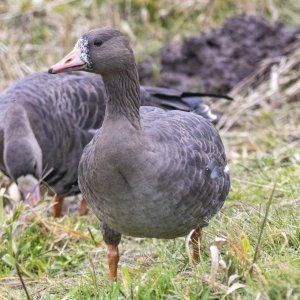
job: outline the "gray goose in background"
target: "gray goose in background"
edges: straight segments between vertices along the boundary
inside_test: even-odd
[[[115,279],[117,275],[117,267],[119,258],[118,247],[122,234],[138,237],[165,238],[173,238],[185,235],[195,228],[192,235],[194,260],[199,261],[199,252],[195,243],[200,240],[202,227],[206,226],[211,218],[221,209],[230,188],[230,178],[224,148],[219,134],[211,123],[202,117],[191,112],[167,111],[154,107],[140,107],[140,93],[138,76],[133,53],[128,41],[119,31],[110,28],[94,29],[83,35],[78,41],[74,49],[64,58],[50,69],[48,73],[57,73],[73,70],[84,70],[102,75],[108,96],[105,116],[101,129],[97,131],[93,139],[85,148],[79,164],[79,185],[83,195],[95,214],[103,223],[101,228],[104,240],[108,247],[108,260],[110,276]]]
[[[52,77],[49,73],[36,73],[17,82],[0,94],[0,162],[0,169],[17,183],[22,195],[31,205],[35,205],[40,199],[39,184],[41,180],[50,188],[50,194],[57,194],[53,211],[54,218],[61,216],[63,197],[79,193],[77,178],[77,168],[84,147],[91,140],[96,129],[100,127],[104,118],[106,93],[100,76],[92,74],[80,73],[75,72]],[[215,116],[210,111],[208,107],[203,104],[199,94],[183,93],[174,90],[152,87],[141,87],[142,103],[148,105],[163,107],[170,109],[191,110],[196,109],[206,118],[214,120]],[[80,206],[80,214],[85,213],[87,209],[85,200]]]
[[[56,194],[56,204],[53,208],[53,214],[56,218],[61,215],[63,197],[79,193],[77,174],[78,164],[84,147],[92,138],[95,130],[101,126],[105,108],[103,88],[95,76],[85,76],[81,74],[73,74],[63,75],[56,78],[45,72],[29,76],[15,83],[0,94],[0,129],[1,135],[0,142],[1,148],[0,167],[3,172],[16,182],[23,197],[33,207],[40,199],[40,182],[42,181],[49,189],[50,194]],[[84,200],[81,207],[82,214],[86,208]]]

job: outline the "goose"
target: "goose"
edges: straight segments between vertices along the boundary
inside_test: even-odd
[[[101,129],[97,130],[91,142],[85,147],[79,165],[78,173],[80,189],[92,210],[102,223],[101,228],[103,239],[107,246],[109,273],[111,279],[116,279],[119,257],[118,247],[122,234],[135,237],[141,237],[171,239],[185,235],[194,230],[191,236],[193,244],[193,257],[196,263],[200,260],[197,242],[201,243],[202,229],[221,208],[230,190],[230,177],[223,143],[217,131],[210,121],[192,112],[174,111],[167,111],[157,107],[141,106],[139,80],[134,55],[128,40],[120,31],[107,27],[92,30],[84,34],[77,42],[73,50],[61,60],[50,68],[48,72],[54,74],[69,71],[77,71],[81,70],[101,75],[108,95],[105,114]]]
[[[63,201],[64,197],[79,193],[77,178],[77,167],[84,147],[92,138],[96,129],[101,126],[104,116],[106,95],[102,79],[98,75],[74,72],[53,76],[45,72],[38,72],[16,82],[0,94],[0,169],[18,184],[20,192],[30,205],[34,206],[41,198],[40,189],[41,182],[48,187],[50,195],[55,194],[53,210],[53,216],[58,217],[62,216]],[[169,109],[195,110],[213,122],[216,118],[207,105],[203,104],[199,93],[182,93],[175,90],[146,86],[141,86],[142,103]],[[83,198],[80,208],[80,215],[87,213],[87,204]]]
[[[63,200],[65,196],[76,195],[79,191],[77,180],[77,169],[79,160],[84,147],[93,137],[93,130],[100,127],[105,108],[104,101],[101,101],[105,96],[98,79],[93,76],[83,76],[83,74],[65,74],[55,78],[46,72],[41,72],[26,77],[14,83],[0,94],[0,168],[2,172],[16,182],[23,198],[31,206],[35,206],[41,198],[40,186],[43,185],[49,188],[50,195],[56,195],[54,199],[53,216],[57,217],[61,216]],[[86,200],[82,200],[80,208],[80,215],[87,212]]]

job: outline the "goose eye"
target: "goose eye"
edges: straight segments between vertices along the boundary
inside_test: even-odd
[[[94,45],[98,47],[99,47],[104,43],[100,40],[96,40],[95,42],[94,40]]]

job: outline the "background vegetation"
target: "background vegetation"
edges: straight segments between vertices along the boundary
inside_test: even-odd
[[[232,189],[223,210],[205,230],[205,235],[201,248],[202,261],[198,266],[190,265],[183,237],[175,240],[135,239],[124,236],[121,245],[121,263],[118,283],[113,284],[108,281],[106,266],[106,249],[100,234],[98,221],[92,214],[82,218],[75,214],[70,214],[56,221],[47,216],[46,212],[50,204],[46,200],[33,212],[16,203],[11,212],[3,210],[5,179],[3,179],[0,201],[0,299],[27,299],[18,274],[18,270],[32,299],[300,299],[300,97],[287,102],[280,92],[275,95],[278,105],[265,101],[258,110],[253,110],[250,101],[266,99],[261,90],[254,90],[250,98],[246,96],[230,106],[225,106],[223,124],[228,125],[238,111],[238,127],[224,126],[221,135],[226,145],[232,176]],[[23,0],[13,1],[0,1],[0,90],[31,72],[45,70],[70,50],[79,36],[91,28],[107,25],[116,27],[129,34],[138,60],[151,55],[155,60],[158,49],[167,42],[204,31],[221,24],[226,18],[242,12],[263,14],[271,20],[279,19],[290,24],[299,24],[300,5],[298,0],[276,1],[190,0],[186,1],[152,0],[111,1],[91,0],[77,1],[73,0]]]

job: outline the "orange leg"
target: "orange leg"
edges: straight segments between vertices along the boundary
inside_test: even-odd
[[[117,280],[117,272],[119,259],[119,255],[118,246],[110,244],[108,244],[107,247],[108,253],[107,251],[108,256],[109,274],[111,280]]]
[[[200,245],[202,237],[202,229],[201,227],[197,227],[194,231],[191,237],[193,252],[193,259],[194,263],[199,263],[200,261]]]
[[[88,205],[86,199],[83,198],[80,205],[79,212],[80,216],[86,215],[88,212]]]
[[[58,218],[62,216],[62,209],[63,205],[64,197],[60,196],[55,196],[54,201],[55,202],[53,206],[53,216],[54,218]]]

